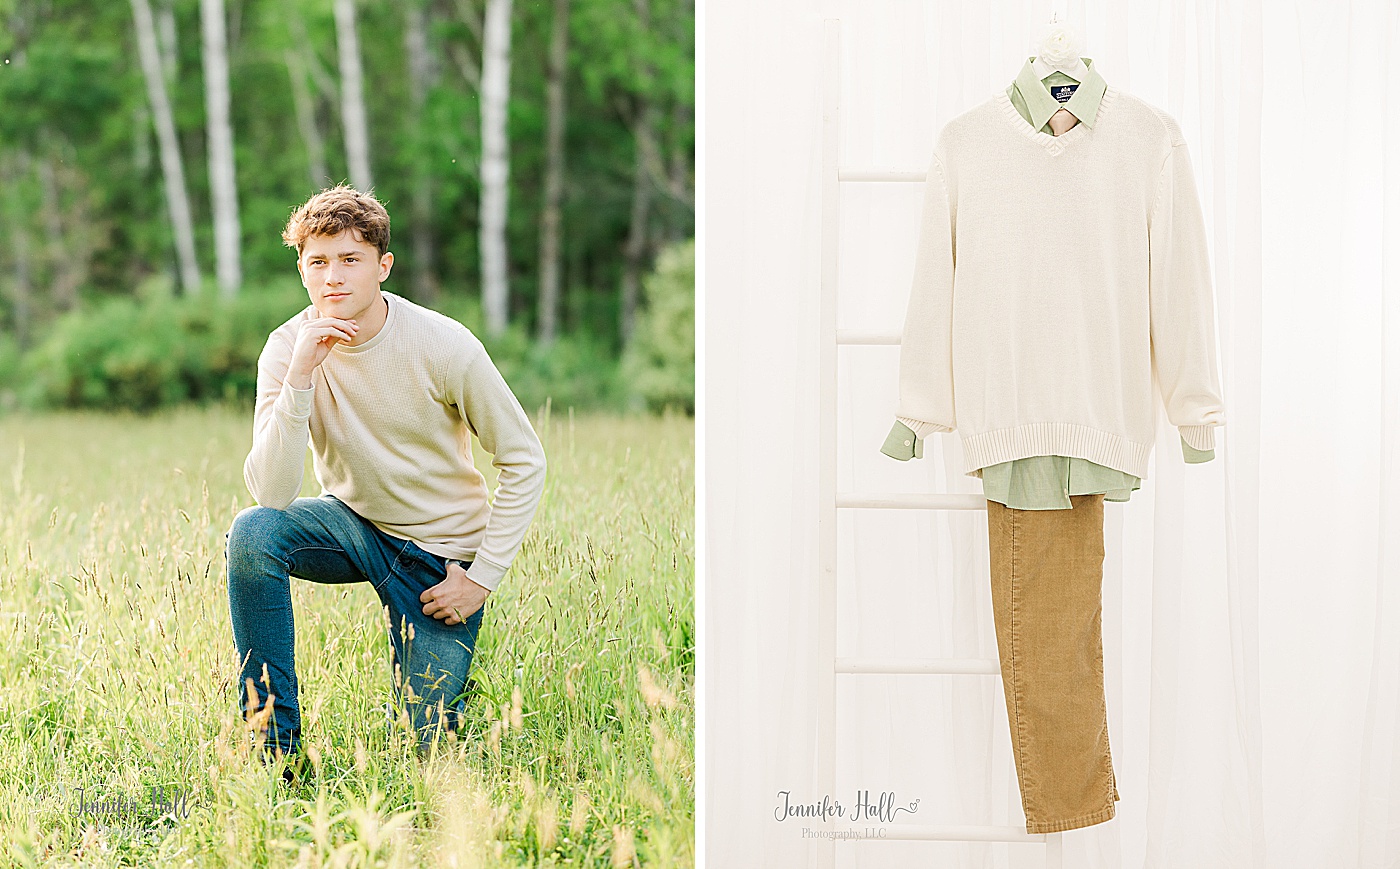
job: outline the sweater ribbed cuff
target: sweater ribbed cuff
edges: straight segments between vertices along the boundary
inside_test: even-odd
[[[289,382],[284,382],[276,403],[279,408],[293,418],[300,420],[309,419],[312,408],[315,389],[314,385],[305,389],[298,389],[291,386]]]
[[[1179,431],[1182,439],[1195,450],[1204,451],[1213,450],[1215,446],[1214,430],[1217,425],[1195,425],[1191,426],[1180,426]]]
[[[479,552],[474,557],[470,567],[467,571],[467,577],[477,584],[493,592],[496,590],[508,569],[508,566],[499,565],[481,556]]]
[[[953,429],[942,425],[913,418],[897,416],[896,419],[901,423],[908,427],[917,437],[921,439],[932,433],[947,432]]]

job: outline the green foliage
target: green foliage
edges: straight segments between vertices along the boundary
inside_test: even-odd
[[[0,408],[18,403],[31,408],[129,409],[145,412],[185,402],[251,402],[256,390],[256,363],[269,333],[308,304],[303,290],[291,281],[224,302],[208,286],[199,298],[172,297],[168,279],[157,278],[140,285],[135,296],[114,297],[59,318],[40,345],[21,357],[11,341],[0,341]],[[454,295],[436,307],[481,335],[490,354],[526,410],[532,410],[549,402],[557,408],[619,409],[623,401],[615,361],[604,343],[585,335],[565,336],[547,348],[533,342],[518,324],[497,339],[484,336],[479,300]]]
[[[665,248],[658,258],[656,268],[644,281],[645,310],[638,317],[634,338],[622,362],[623,375],[635,393],[653,410],[675,407],[693,415],[695,399],[695,242],[691,240]]]
[[[535,342],[522,323],[515,322],[503,335],[492,337],[485,332],[482,306],[479,297],[454,295],[431,307],[465,325],[481,339],[493,361],[525,409],[531,412],[548,402],[555,408],[601,409],[620,410],[625,406],[626,394],[619,376],[619,365],[607,343],[599,338],[586,333],[563,336],[547,347]]]
[[[0,318],[0,332],[14,332],[22,319],[11,287],[22,255],[31,279],[27,343],[41,343],[74,294],[83,307],[135,292],[136,276],[172,270],[173,244],[160,161],[129,2],[58,4],[45,0],[0,0],[0,115]],[[566,382],[568,391],[593,401],[613,387],[579,369],[604,346],[619,349],[618,300],[637,176],[634,125],[648,106],[662,174],[645,182],[655,186],[645,236],[656,244],[693,235],[693,5],[685,0],[650,0],[645,22],[632,0],[572,0],[567,58],[559,322],[566,339],[558,351],[512,351],[525,377]],[[480,64],[480,3],[414,1],[425,8],[429,68],[421,112],[415,109],[405,42],[408,4],[356,4],[375,190],[392,213],[394,248],[402,275],[431,272],[442,289],[442,304],[479,286],[478,230],[480,102],[472,77]],[[334,17],[330,0],[227,2],[230,82],[245,294],[282,278],[291,263],[278,235],[289,211],[324,184],[346,178]],[[554,3],[516,3],[511,23],[509,248],[510,319],[529,335],[535,332],[540,278],[539,232],[546,162],[546,64]],[[199,1],[153,3],[172,66],[167,82],[192,213],[197,259],[205,276],[214,270]],[[326,179],[311,179],[310,142],[300,123],[288,63],[305,65],[311,122],[324,149]],[[160,361],[133,351],[124,362],[129,375],[149,381],[138,393],[160,399]],[[435,261],[417,262],[424,237],[432,242]],[[21,225],[29,241],[25,252],[16,243]],[[421,183],[431,193],[421,204],[414,196]]]
[[[275,291],[246,294],[232,301],[217,300],[209,290],[199,297],[163,298],[160,283],[147,283],[137,297],[114,297],[61,317],[39,346],[22,359],[19,401],[28,407],[127,408],[144,412],[187,401],[251,399],[256,385],[256,361],[269,332],[304,306],[306,298],[294,284],[278,287]]]
[[[19,385],[20,364],[21,356],[17,341],[13,336],[0,332],[0,412],[13,409],[16,402],[16,391]]]

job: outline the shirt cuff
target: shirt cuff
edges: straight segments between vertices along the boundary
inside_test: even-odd
[[[1186,463],[1203,463],[1214,459],[1215,453],[1213,448],[1205,450],[1199,450],[1193,447],[1189,444],[1184,436],[1181,437],[1181,446],[1184,459]]]
[[[923,438],[917,436],[913,430],[902,421],[896,420],[891,429],[881,448],[882,453],[897,460],[906,461],[912,458],[923,458]]]

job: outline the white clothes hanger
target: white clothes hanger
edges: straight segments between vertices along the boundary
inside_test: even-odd
[[[1057,71],[1062,72],[1078,82],[1084,81],[1088,74],[1088,68],[1080,57],[1082,41],[1078,32],[1067,24],[1058,22],[1058,13],[1054,13],[1047,31],[1043,33],[1036,46],[1036,58],[1031,64],[1036,76],[1042,80]]]

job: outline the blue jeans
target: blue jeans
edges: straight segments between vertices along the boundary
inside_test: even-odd
[[[464,691],[485,606],[453,626],[422,612],[421,593],[446,578],[445,560],[408,541],[384,533],[332,495],[313,498],[298,498],[284,510],[256,506],[241,510],[226,536],[230,613],[236,649],[241,663],[239,678],[240,707],[246,717],[272,697],[272,718],[268,721],[266,750],[290,754],[299,750],[301,733],[294,651],[294,624],[290,576],[327,584],[370,582],[387,612],[392,657],[395,712],[407,708],[422,752],[443,729],[456,729],[465,710]],[[249,697],[247,680],[252,679],[255,697]]]

